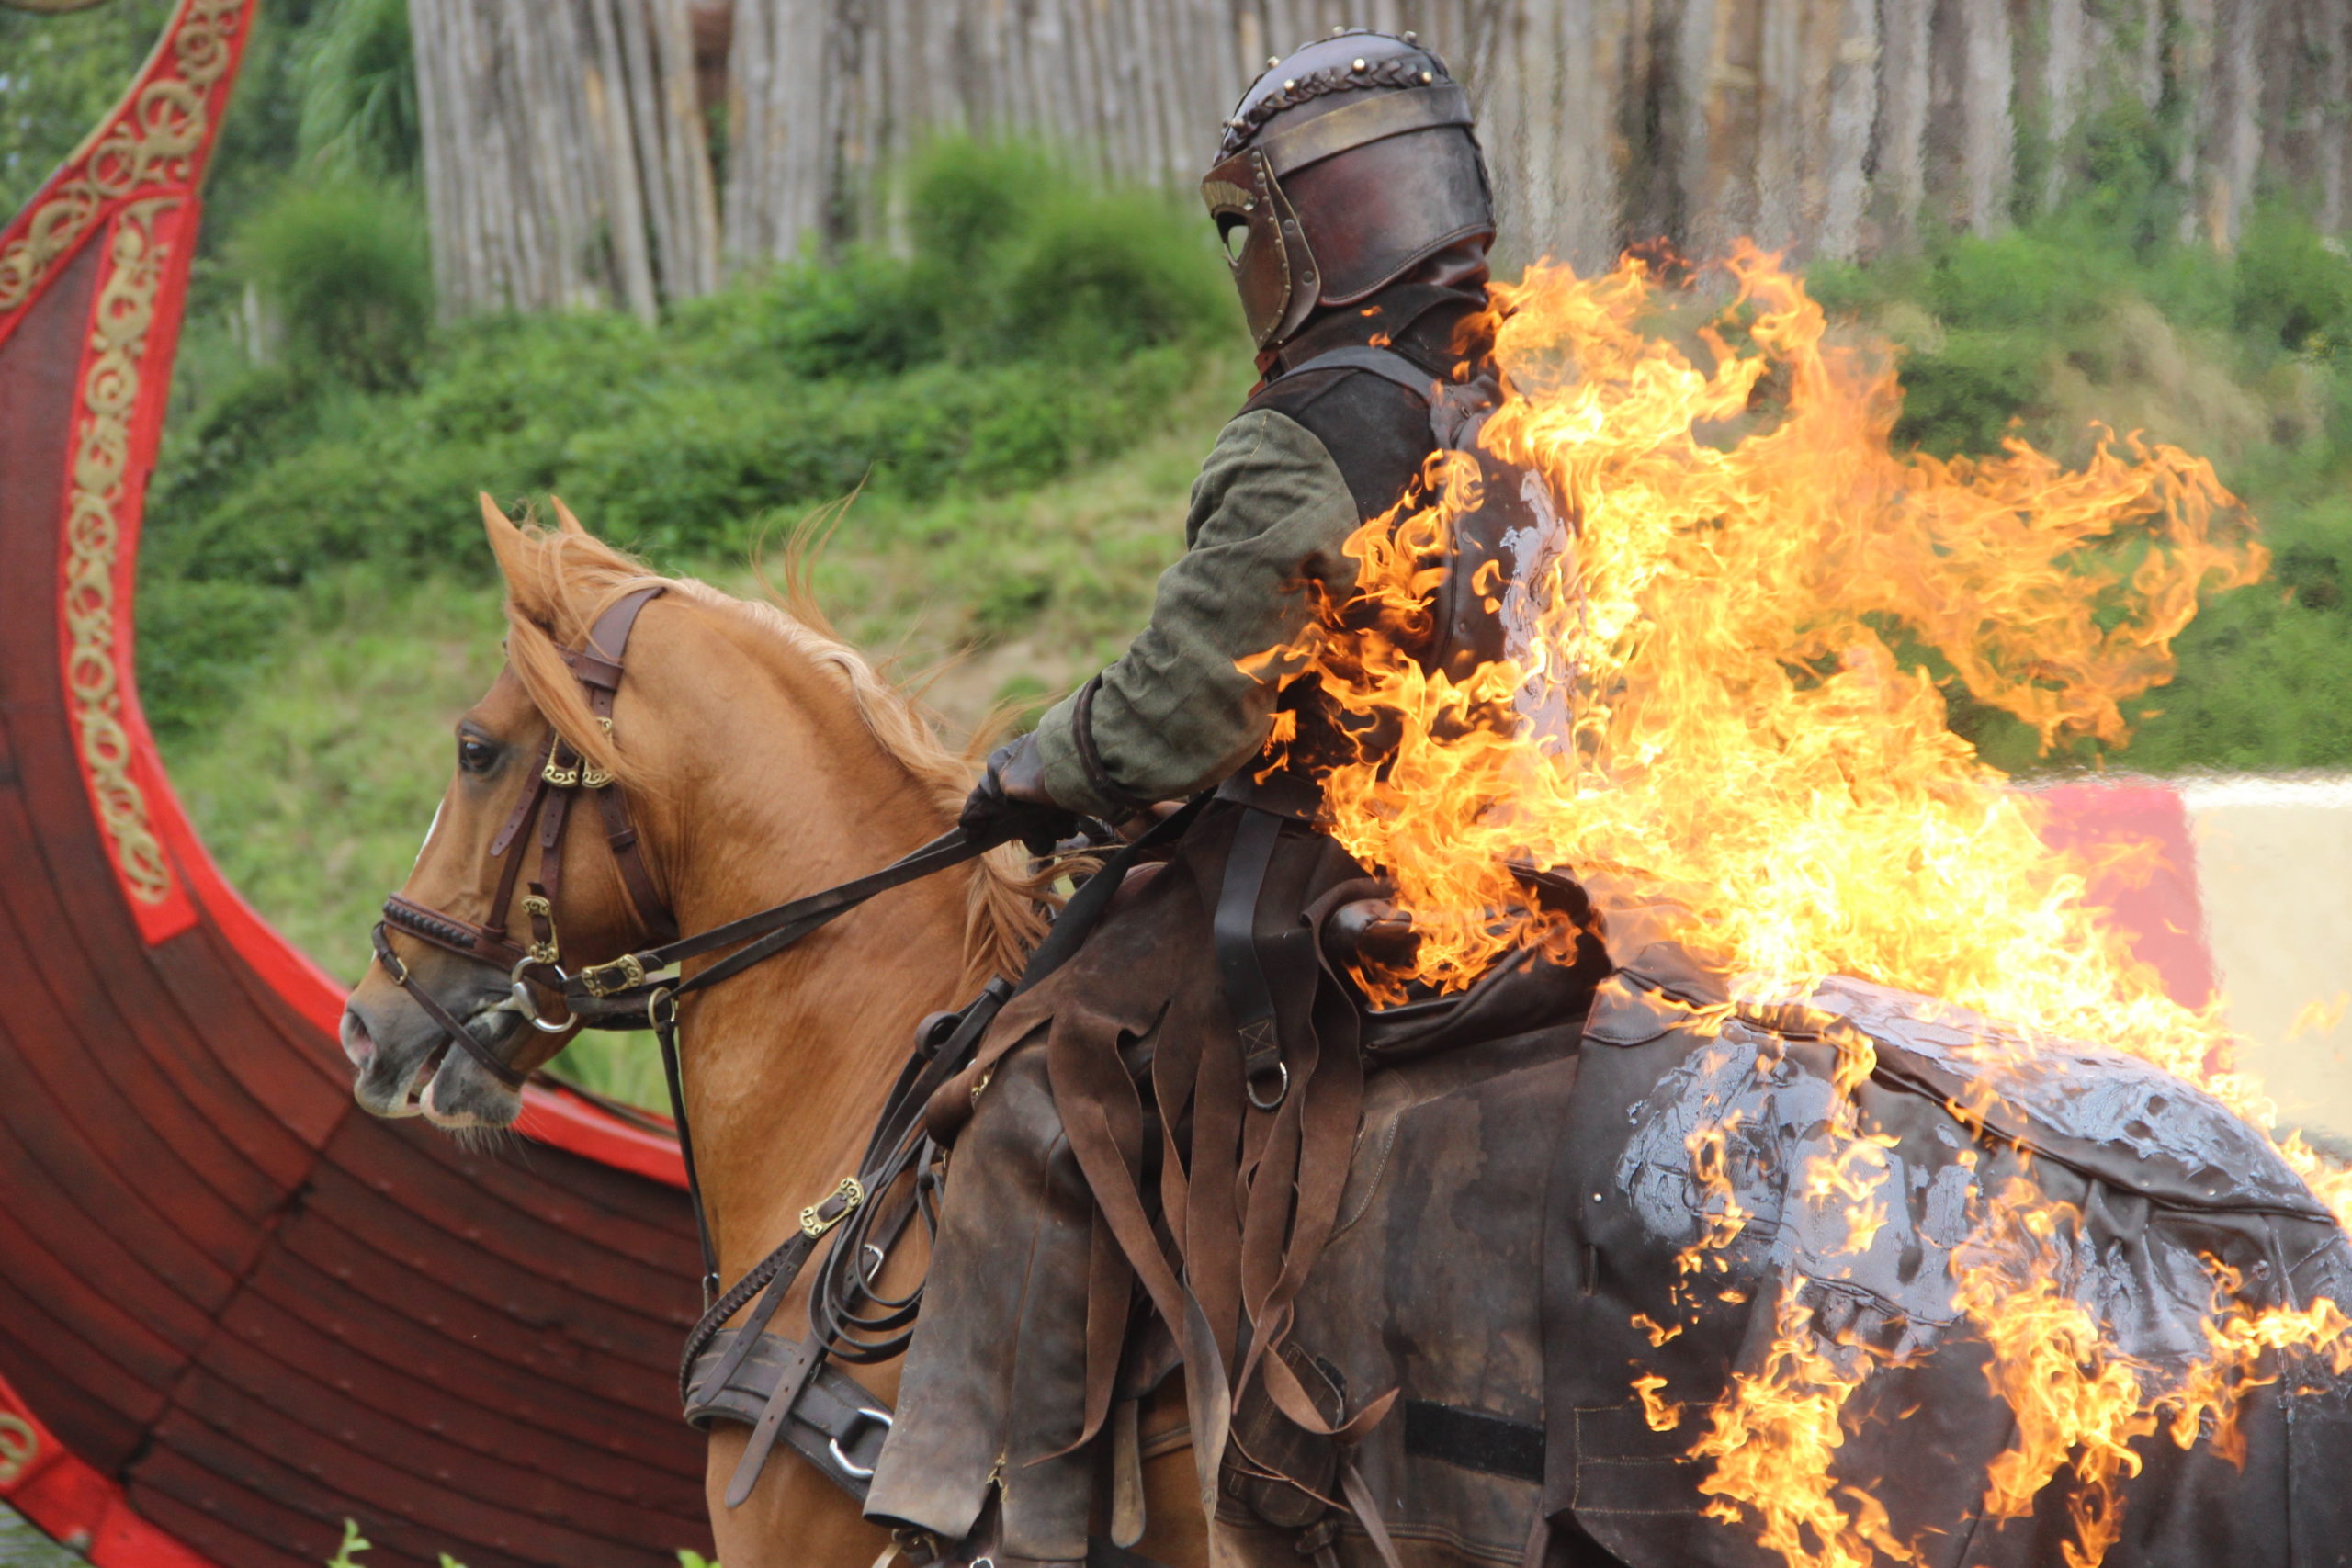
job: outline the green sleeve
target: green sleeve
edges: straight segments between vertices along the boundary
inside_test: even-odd
[[[1178,799],[1220,781],[1264,746],[1277,692],[1276,680],[1246,673],[1237,663],[1295,639],[1313,613],[1304,580],[1317,579],[1337,593],[1352,587],[1357,564],[1340,552],[1361,520],[1344,479],[1320,440],[1284,414],[1262,409],[1242,414],[1225,426],[1194,485],[1187,524],[1188,549],[1159,578],[1149,625],[1103,673],[1091,709],[1091,734],[1099,761],[1114,784],[1141,800]],[[1073,696],[1047,710],[1036,730],[1046,789],[1064,806],[1101,816],[1124,815],[1092,788],[1072,737]]]

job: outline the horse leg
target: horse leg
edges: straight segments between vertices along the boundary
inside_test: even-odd
[[[757,1486],[741,1506],[729,1510],[724,1499],[752,1428],[729,1421],[714,1427],[707,1445],[706,1496],[719,1562],[726,1568],[869,1568],[891,1543],[887,1532],[863,1519],[856,1502],[784,1444],[772,1452]]]

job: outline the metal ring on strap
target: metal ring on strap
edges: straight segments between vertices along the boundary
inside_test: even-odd
[[[860,1480],[870,1479],[875,1472],[874,1468],[858,1465],[848,1457],[841,1446],[841,1438],[837,1436],[828,1439],[828,1452],[844,1472]],[[893,1428],[894,1423],[890,1412],[864,1406],[855,1412],[855,1416],[879,1425],[887,1431]]]
[[[517,1010],[523,1013],[534,1028],[550,1034],[566,1032],[580,1021],[566,1001],[566,1014],[560,1021],[550,1023],[539,1015],[537,1000],[523,976],[524,969],[546,962],[527,955],[514,966],[509,975],[510,991]],[[558,968],[557,973],[560,979],[563,974]],[[558,995],[563,994],[559,987]]]
[[[1258,1085],[1266,1074],[1252,1075],[1244,1081],[1249,1102],[1256,1109],[1262,1111],[1270,1111],[1279,1108],[1286,1098],[1290,1084],[1290,1076],[1286,1063],[1277,1060],[1272,1065],[1276,1077],[1272,1098],[1264,1100],[1260,1099]]]

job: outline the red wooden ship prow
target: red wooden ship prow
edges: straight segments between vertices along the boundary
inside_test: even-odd
[[[707,1547],[700,1443],[677,1419],[674,1356],[695,1311],[695,1249],[674,1144],[556,1089],[529,1092],[520,1147],[470,1152],[415,1122],[382,1123],[356,1111],[335,1033],[342,990],[267,927],[220,877],[171,793],[134,695],[130,613],[141,499],[156,447],[199,211],[198,186],[252,24],[255,0],[182,0],[130,93],[0,235],[0,1497],[105,1568],[319,1568],[354,1517],[375,1543],[368,1568],[432,1567],[445,1551],[472,1568],[671,1568],[681,1546]]]

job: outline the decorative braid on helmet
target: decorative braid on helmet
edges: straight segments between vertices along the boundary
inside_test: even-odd
[[[1218,157],[1227,159],[1247,146],[1274,116],[1322,96],[1337,93],[1370,89],[1401,89],[1418,87],[1451,80],[1434,62],[1397,56],[1369,64],[1360,70],[1351,65],[1334,66],[1291,80],[1224,125]]]

